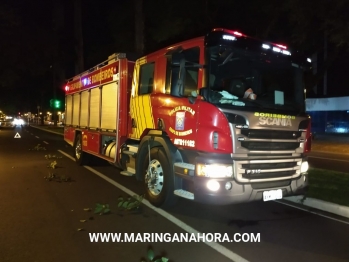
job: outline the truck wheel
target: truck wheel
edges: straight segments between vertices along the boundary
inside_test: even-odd
[[[82,138],[81,134],[78,134],[76,137],[74,145],[74,157],[78,165],[84,165],[88,164],[90,157],[90,155],[85,152],[83,152],[82,147]]]
[[[165,207],[171,206],[175,204],[178,198],[174,194],[174,181],[173,172],[169,162],[163,148],[161,147],[155,147],[150,150],[150,163],[149,160],[149,151],[145,158],[143,167],[144,173],[144,180],[145,184],[146,196],[150,203],[157,207],[161,206]]]

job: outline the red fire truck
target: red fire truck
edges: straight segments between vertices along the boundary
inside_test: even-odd
[[[92,155],[106,160],[121,169],[121,175],[133,176],[144,183],[147,199],[155,206],[173,205],[179,196],[196,201],[221,205],[259,200],[268,201],[300,193],[307,187],[307,154],[310,150],[310,118],[305,112],[305,96],[303,80],[304,70],[310,67],[306,59],[292,52],[286,46],[251,38],[239,32],[225,29],[214,29],[205,36],[178,43],[132,61],[124,53],[112,54],[107,60],[69,80],[65,86],[66,94],[64,140],[72,146],[76,163],[86,165]]]

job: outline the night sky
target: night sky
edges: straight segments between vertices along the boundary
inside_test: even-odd
[[[328,87],[327,96],[349,96],[349,46],[349,21],[347,17],[349,10],[349,0],[306,0],[263,1],[257,0],[242,1],[232,0],[148,0],[143,2],[143,13],[145,44],[144,54],[182,40],[202,35],[215,27],[223,27],[240,31],[248,35],[275,42],[286,44],[309,55],[317,53],[319,58],[318,73],[313,79],[313,83],[318,83],[319,91],[312,96],[323,97],[322,89],[323,75],[327,66]],[[75,75],[75,64],[76,58],[74,28],[74,0],[18,0],[0,4],[0,109],[9,114],[32,111],[37,112],[36,106],[40,105],[45,110],[49,110],[49,101],[54,95],[54,89],[58,98],[64,101],[63,80]],[[106,59],[111,54],[117,52],[135,52],[135,3],[142,0],[97,0],[81,0],[84,70],[89,68]],[[327,41],[327,62],[323,63],[325,34]]]

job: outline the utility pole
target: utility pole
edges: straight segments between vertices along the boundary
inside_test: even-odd
[[[323,95],[326,96],[327,94],[327,69],[328,65],[327,60],[327,32],[325,28],[324,39],[324,66],[325,66],[323,87]]]
[[[314,76],[317,76],[318,70],[318,54],[317,52],[313,54],[311,58],[312,64],[312,72]],[[317,89],[318,85],[316,83],[313,87],[313,90],[316,95],[318,94],[318,90]]]
[[[55,40],[53,44],[56,45],[56,49],[59,50],[62,48],[61,43],[62,36],[64,28],[64,7],[61,0],[53,0],[53,14],[52,12],[53,24],[52,22],[54,38]],[[63,74],[61,54],[59,51],[53,53],[52,56],[53,61],[51,67],[52,78],[53,92],[53,100],[56,101],[57,97],[57,89],[61,84],[62,80],[62,72]],[[53,107],[52,119],[54,123],[54,126],[57,126],[57,111],[55,107]]]
[[[40,113],[39,115],[40,110],[40,106],[38,104],[37,108],[38,112],[37,117],[38,115],[37,121],[37,125],[39,125],[39,121]]]

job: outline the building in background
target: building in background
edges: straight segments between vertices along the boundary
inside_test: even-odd
[[[349,96],[345,97],[316,98],[308,98],[306,101],[306,110],[312,119],[312,133],[344,133],[349,134]]]

